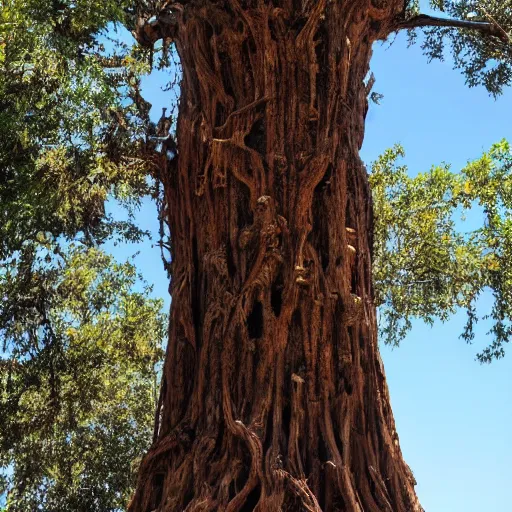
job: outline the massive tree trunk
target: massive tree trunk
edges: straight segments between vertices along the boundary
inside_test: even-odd
[[[141,465],[137,490],[130,507],[131,512],[170,511],[420,511],[412,474],[402,458],[377,343],[371,272],[371,203],[366,174],[358,153],[363,140],[368,90],[366,82],[373,41],[383,37],[404,6],[397,0],[371,5],[369,0],[194,0],[172,5],[177,25],[173,33],[184,71],[178,128],[178,164],[170,165],[164,177],[168,219],[172,237],[172,301],[170,331],[155,442]]]

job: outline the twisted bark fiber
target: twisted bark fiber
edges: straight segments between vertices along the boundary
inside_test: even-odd
[[[169,340],[155,442],[142,463],[136,493],[129,508],[131,512],[176,511],[421,511],[414,489],[414,478],[402,458],[377,343],[371,276],[371,206],[366,173],[358,154],[363,140],[368,91],[365,85],[373,41],[384,36],[404,6],[398,0],[372,5],[369,0],[197,0],[170,5],[176,23],[173,33],[184,70],[178,128],[179,157],[163,175],[172,244],[172,307]]]

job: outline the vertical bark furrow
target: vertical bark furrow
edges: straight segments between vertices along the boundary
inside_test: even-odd
[[[133,512],[170,511],[375,511],[420,512],[411,472],[402,459],[377,344],[371,277],[371,205],[366,173],[358,154],[363,139],[367,100],[366,82],[372,43],[381,36],[377,31],[401,11],[398,0],[371,5],[369,0],[304,1],[286,0],[184,0],[179,10],[176,42],[184,72],[178,129],[179,162],[164,177],[169,227],[172,235],[172,311],[157,440],[142,463],[137,490],[129,509]]]

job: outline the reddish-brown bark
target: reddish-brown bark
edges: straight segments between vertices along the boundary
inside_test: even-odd
[[[404,6],[402,1],[379,2],[347,0],[196,0],[172,5],[176,18],[173,34],[184,70],[178,129],[179,158],[163,175],[172,244],[172,303],[170,331],[156,440],[141,466],[137,490],[129,509],[133,512],[166,511],[387,511],[406,512],[422,510],[414,493],[414,479],[401,454],[376,337],[376,321],[371,278],[371,205],[366,173],[358,154],[363,140],[368,91],[365,83],[373,41],[383,37]]]

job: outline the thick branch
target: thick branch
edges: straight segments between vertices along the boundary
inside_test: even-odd
[[[496,24],[488,22],[481,22],[435,17],[422,14],[400,23],[396,26],[397,30],[425,27],[444,27],[465,29],[479,31],[484,35],[497,37],[508,44],[510,42],[510,38],[506,31]]]
[[[149,48],[153,48],[155,42],[161,39],[174,39],[177,29],[177,21],[171,13],[163,12],[158,15],[148,20],[142,16],[138,17],[137,21],[136,28],[133,32],[134,37],[141,46]]]

